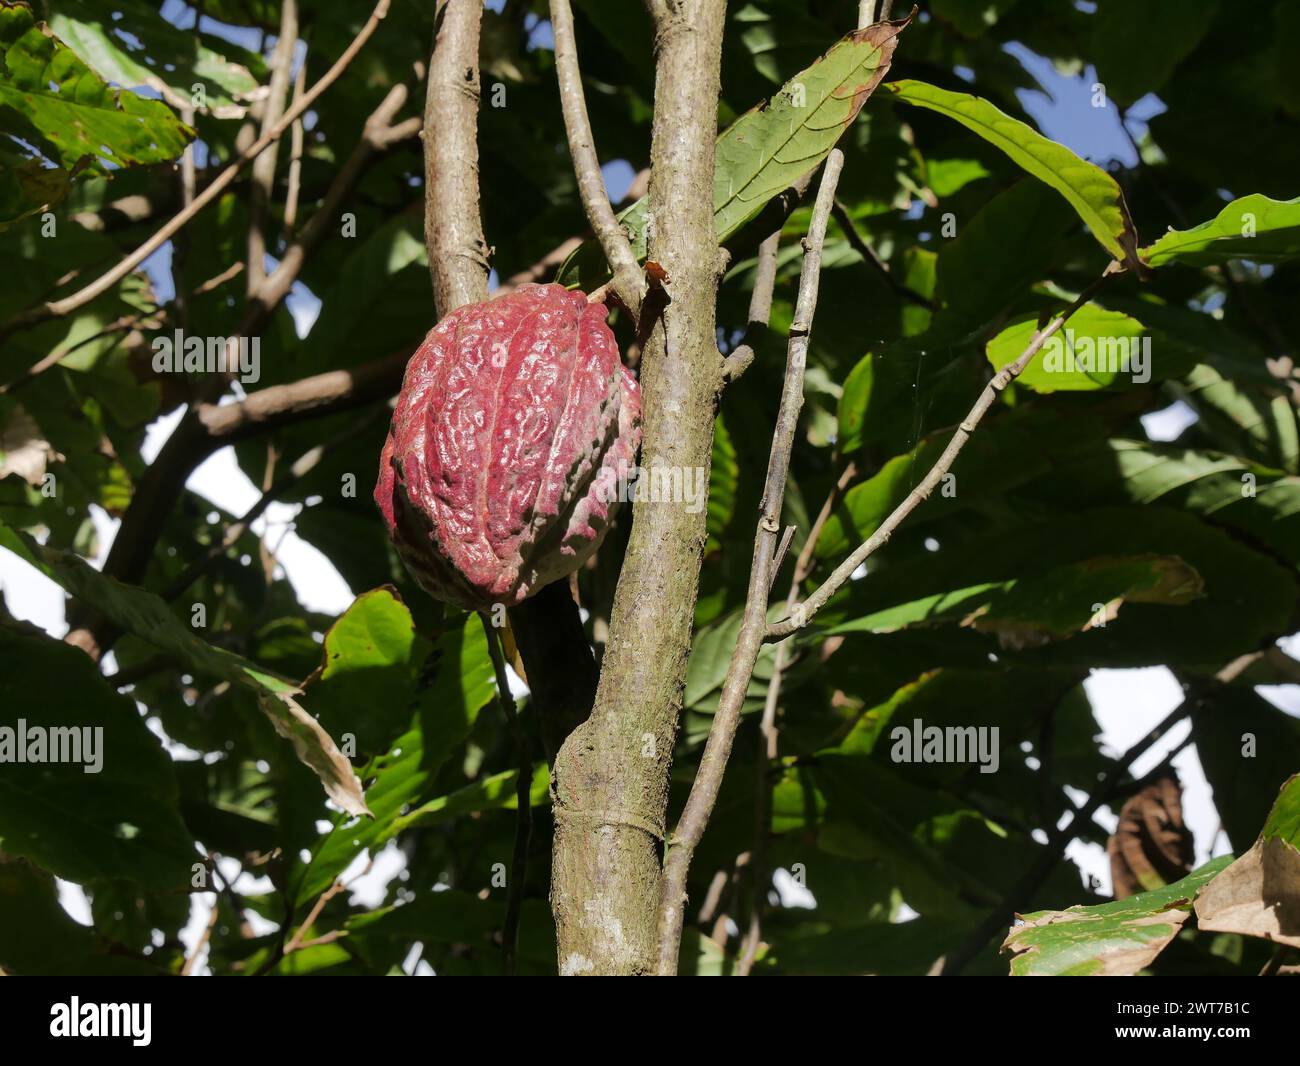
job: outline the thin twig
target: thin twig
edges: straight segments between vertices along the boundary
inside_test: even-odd
[[[587,110],[577,54],[572,11],[568,0],[550,0],[555,62],[564,122],[580,195],[587,218],[610,266],[615,294],[636,320],[645,291],[645,280],[627,236],[615,217],[603,179]]]
[[[329,887],[322,892],[305,918],[293,935],[285,945],[282,954],[286,956],[303,947],[303,938],[306,930],[312,926],[330,899],[345,889],[345,884],[339,880],[334,880]]]
[[[750,918],[734,973],[739,976],[749,975],[760,944],[766,868],[765,863],[766,847],[769,834],[772,791],[771,775],[779,754],[779,731],[776,721],[784,674],[790,660],[790,640],[777,645],[771,677],[769,681],[760,728],[761,747],[755,781],[755,824],[750,866],[751,886]],[[856,464],[850,460],[828,494],[812,526],[796,561],[787,600],[789,607],[797,603],[802,585],[814,568],[814,552],[821,534],[841,496],[857,474]]]
[[[374,423],[383,409],[377,409],[366,414],[329,441],[310,449],[297,459],[282,476],[268,485],[254,504],[236,521],[227,528],[222,536],[185,569],[163,592],[162,598],[168,601],[174,600],[208,570],[211,565],[235,544],[272,503],[316,468],[321,460]]]
[[[724,360],[723,375],[725,381],[732,382],[739,379],[754,361],[757,336],[767,329],[770,320],[781,232],[779,227],[760,243],[757,255],[754,280],[748,312],[747,328],[743,340]]]
[[[799,609],[768,628],[766,639],[770,641],[784,638],[806,626],[863,562],[887,542],[894,531],[936,488],[997,398],[1025,368],[1050,337],[1057,332],[1074,313],[1089,302],[1099,288],[1115,273],[1123,268],[1113,261],[1098,279],[1088,286],[1069,307],[1036,332],[1023,353],[1012,363],[1002,368],[991,380],[955,432],[944,451],[926,476],[865,542],[856,549],[805,602]]]
[[[766,476],[743,621],[704,751],[686,805],[669,843],[664,865],[659,918],[658,971],[662,974],[675,974],[686,899],[686,885],[690,862],[714,807],[739,722],[741,707],[764,636],[772,567],[792,449],[803,399],[803,382],[810,332],[818,294],[821,253],[836,186],[845,159],[839,150],[832,150],[825,164],[804,247],[804,260],[789,341],[786,372]]]
[[[339,58],[295,106],[287,111],[276,124],[236,157],[190,204],[175,215],[134,251],[93,282],[74,293],[23,312],[0,328],[0,341],[16,332],[71,313],[110,289],[134,270],[226,189],[246,166],[284,133],[296,118],[310,108],[323,93],[339,78],[372,35],[387,13],[390,0],[379,0],[368,20]]]
[[[532,763],[526,737],[509,686],[500,631],[493,626],[487,612],[479,612],[495,674],[499,704],[515,745],[518,766],[516,786],[517,812],[514,845],[502,939],[506,974],[513,977],[517,972],[518,936],[527,871],[528,850],[531,833],[531,793]]]
[[[292,124],[290,136],[290,157],[287,175],[287,185],[283,216],[283,228],[286,239],[291,239],[296,227],[298,208],[301,191],[301,172],[305,138],[302,116]],[[295,76],[293,99],[293,107],[297,104],[305,90],[306,64],[305,56]]]
[[[209,918],[201,935],[193,949],[186,958],[179,976],[191,976],[204,949],[208,943],[219,919],[220,894],[214,891],[214,898]]]
[[[279,145],[274,139],[252,164],[250,176],[248,205],[249,209],[246,259],[248,270],[246,281],[247,293],[250,297],[257,291],[265,277],[266,241],[264,223],[267,207],[272,202]],[[297,0],[282,0],[277,43],[270,60],[271,74],[261,116],[263,137],[269,132],[283,116],[290,87],[290,78],[298,37]]]
[[[844,205],[837,201],[834,210],[834,217],[843,232],[850,246],[870,265],[882,276],[893,292],[902,299],[930,310],[938,309],[935,302],[901,282],[874,249],[858,231],[852,219]]]

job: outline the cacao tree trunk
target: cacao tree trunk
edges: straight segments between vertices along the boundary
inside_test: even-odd
[[[638,500],[634,507],[630,540],[617,589],[594,709],[563,745],[553,767],[554,852],[552,894],[561,974],[649,974],[656,968],[656,926],[670,763],[680,709],[706,530],[705,509],[691,514],[684,502]],[[669,301],[645,346],[641,367],[643,410],[642,477],[656,468],[708,477],[721,366],[715,335],[715,304],[720,262],[713,217],[714,152],[724,3],[720,0],[649,1],[656,23],[656,75],[649,197],[649,258],[665,269]]]

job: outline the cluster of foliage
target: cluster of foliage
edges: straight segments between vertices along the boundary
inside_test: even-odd
[[[1270,960],[1269,928],[1190,914],[1196,893],[1239,915],[1263,878],[1298,879],[1299,804],[1300,726],[1253,688],[1296,676],[1288,659],[1262,652],[1300,627],[1300,374],[1291,358],[1300,329],[1300,201],[1289,200],[1300,165],[1300,11],[1283,0],[1193,2],[930,0],[901,33],[890,76],[855,118],[853,84],[867,58],[850,37],[857,4],[751,0],[728,13],[719,128],[743,123],[718,152],[718,231],[732,253],[718,308],[730,344],[745,330],[758,246],[782,193],[838,144],[847,161],[829,234],[785,514],[797,529],[776,587],[783,590],[824,500],[834,503],[810,553],[812,587],[909,495],[994,372],[1019,354],[1035,327],[1117,261],[1125,265],[1069,322],[1076,338],[1151,338],[1150,381],[1118,373],[1051,374],[1036,363],[1004,393],[937,492],[783,652],[778,757],[769,764],[758,729],[777,652],[763,651],[717,809],[694,860],[691,882],[683,971],[731,972],[756,911],[763,917],[753,973],[927,973],[946,957],[969,972],[1007,973],[998,945],[1011,912],[1087,903],[1083,910],[1034,914],[1012,939],[1012,972],[1102,972],[1118,958],[1164,973],[1255,973]],[[179,973],[193,900],[215,907],[206,963],[215,974],[399,973],[414,944],[437,973],[500,973],[521,770],[479,619],[430,601],[403,570],[370,497],[393,390],[300,411],[189,448],[180,479],[219,446],[278,501],[299,505],[295,526],[359,595],[338,619],[306,609],[250,524],[185,489],[159,502],[142,447],[147,426],[179,405],[214,406],[210,375],[157,373],[150,341],[174,332],[228,338],[251,311],[242,273],[252,215],[278,262],[318,216],[326,229],[295,277],[322,305],[305,337],[278,300],[259,319],[261,373],[248,395],[411,351],[434,322],[422,228],[421,142],[405,137],[363,155],[340,204],[330,196],[377,106],[404,84],[416,109],[435,5],[399,0],[305,121],[290,219],[287,147],[262,205],[248,169],[174,237],[169,266],[135,271],[70,313],[14,322],[96,278],[184,206],[182,152],[192,152],[200,191],[255,137],[282,14],[279,0],[203,0],[199,26],[185,5],[57,0],[49,9],[0,4],[0,235],[9,269],[0,300],[0,543],[67,589],[72,626],[95,624],[100,659],[0,612],[0,725],[104,726],[103,772],[71,764],[0,765],[0,968],[12,973]],[[1225,905],[1222,861],[1128,900],[1107,903],[1063,855],[1068,841],[1107,843],[1094,814],[1138,791],[1123,759],[1103,749],[1083,682],[1092,668],[1167,665],[1189,689],[1183,712],[1238,862]],[[557,249],[585,230],[558,102],[544,3],[510,0],[484,13],[479,133],[482,212],[496,275],[553,279]],[[737,633],[808,217],[806,205],[786,217],[770,328],[755,338],[756,361],[722,400],[709,479],[707,555],[673,773],[675,810],[691,781]],[[589,111],[603,158],[646,165],[654,94],[650,20],[638,4],[574,3]],[[1127,106],[1163,102],[1126,163],[1102,169],[1038,134],[1020,96],[1038,86],[1027,58],[1096,74],[1097,127],[1123,138]],[[535,714],[519,709],[535,764],[517,969],[554,973],[547,776]],[[998,727],[1000,768],[893,760],[890,728],[919,719],[928,725]],[[341,0],[299,0],[297,21],[309,87],[344,54],[369,12]],[[627,530],[622,520],[576,584],[599,653]],[[378,906],[331,887],[388,848],[404,860]],[[93,509],[139,519],[100,573]],[[1194,416],[1176,440],[1151,440],[1140,419],[1181,400]],[[562,263],[558,279],[590,290],[604,279],[595,245]],[[783,906],[766,888],[775,869],[797,872],[816,907]],[[78,925],[58,906],[56,877],[82,886],[94,926]],[[645,223],[635,204],[623,219],[636,237]]]

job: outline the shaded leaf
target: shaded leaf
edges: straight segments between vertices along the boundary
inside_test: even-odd
[[[486,777],[452,793],[424,803],[402,816],[395,819],[376,843],[380,843],[410,828],[437,824],[465,815],[490,810],[509,810],[518,808],[516,789],[518,770],[509,770]],[[530,786],[530,806],[545,806],[549,801],[549,772],[546,764],[538,764],[535,769]]]
[[[1203,595],[1203,583],[1195,570],[1178,557],[1149,555],[1122,557],[1096,557],[1036,575],[936,594],[834,625],[827,635],[850,632],[889,632],[909,626],[952,622],[996,635],[1002,648],[1024,648],[1062,639],[1115,619],[1123,602],[1183,605]]]
[[[147,960],[115,952],[95,931],[74,921],[60,903],[54,877],[15,858],[0,855],[0,968],[7,974],[17,976],[158,976],[161,971]]]
[[[80,883],[110,878],[131,879],[156,890],[187,889],[200,854],[177,812],[177,788],[171,762],[129,698],[117,694],[104,682],[91,659],[78,649],[37,633],[0,623],[0,660],[23,667],[0,672],[0,847],[10,855],[25,856],[61,878]]]
[[[104,576],[73,553],[40,546],[0,526],[0,543],[26,558],[68,592],[127,631],[200,672],[219,677],[252,690],[262,711],[280,735],[290,741],[299,759],[316,774],[330,799],[353,814],[368,814],[360,780],[331,737],[297,702],[298,686],[274,676],[230,651],[208,644],[184,626],[165,603],[154,594]],[[25,551],[15,550],[15,542],[23,543]]]
[[[1145,0],[1140,5],[1123,0],[1098,0],[1093,44],[1098,80],[1103,83],[1108,96],[1127,107],[1148,93],[1159,92],[1179,63],[1191,53],[1208,31],[1219,8],[1218,0]]]

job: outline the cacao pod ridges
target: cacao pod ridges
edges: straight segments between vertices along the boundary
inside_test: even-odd
[[[600,545],[619,495],[619,482],[633,466],[640,441],[640,396],[635,377],[622,364],[604,307],[558,285],[528,285],[494,299],[457,309],[437,324],[409,362],[381,460],[375,498],[391,536],[413,577],[434,597],[473,610],[518,603],[548,583],[570,575]]]

